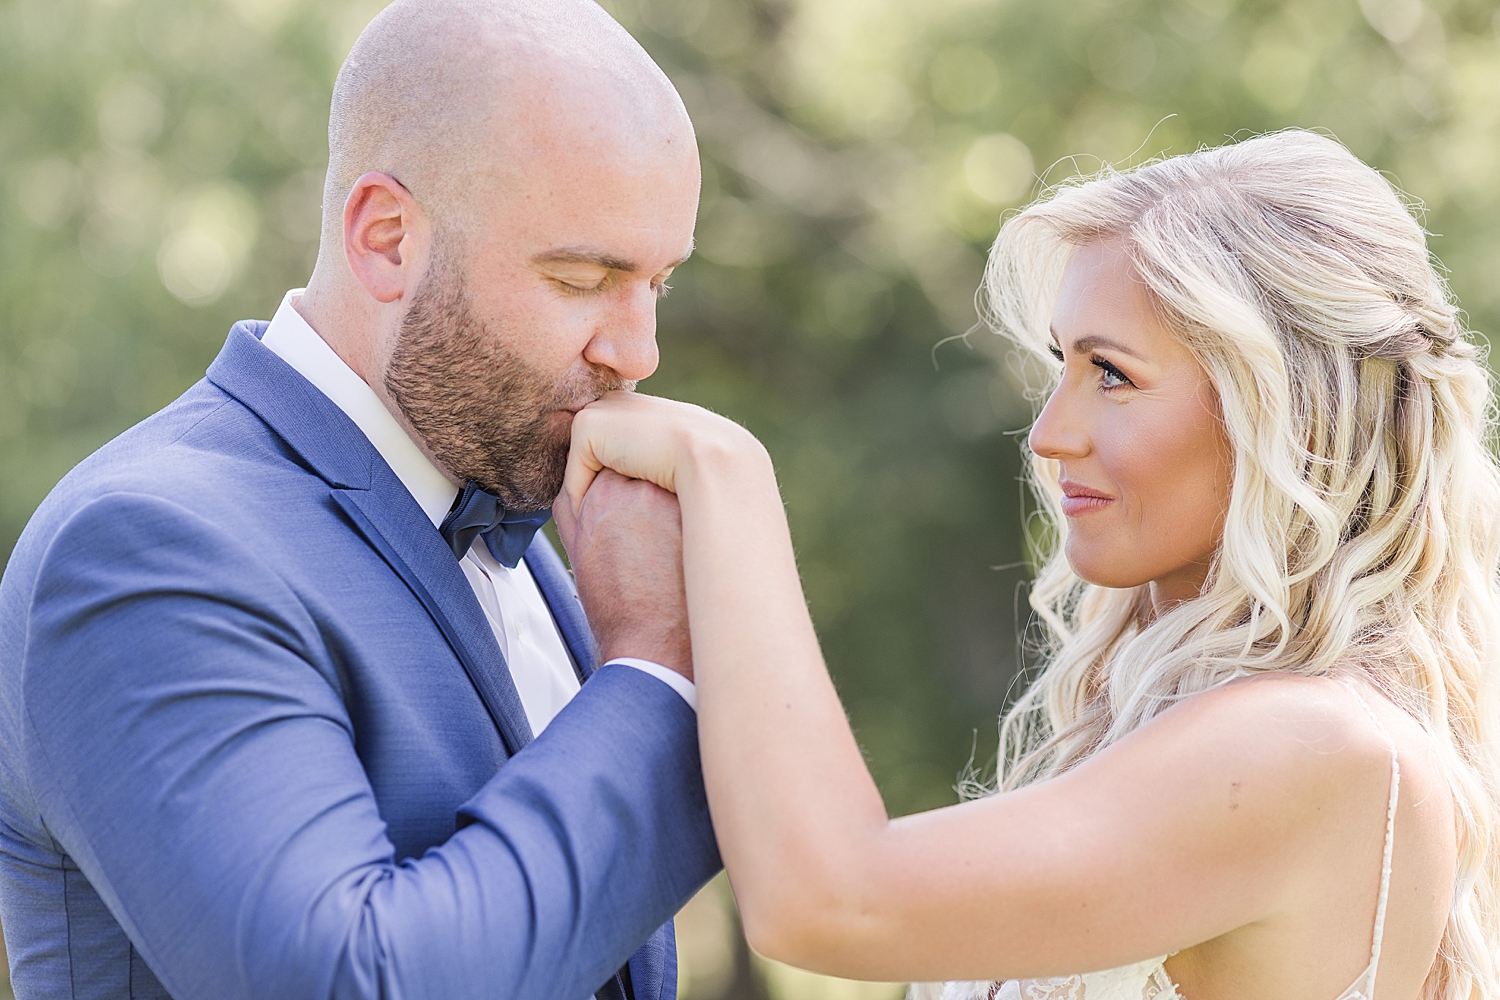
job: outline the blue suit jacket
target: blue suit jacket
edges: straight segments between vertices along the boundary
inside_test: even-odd
[[[35,513],[0,582],[0,911],[18,998],[499,998],[568,1000],[633,992],[635,1000],[673,1000],[677,973],[669,918],[719,866],[701,783],[694,713],[667,684],[626,666],[600,669],[535,742],[497,643],[462,571],[432,524],[353,422],[258,340],[266,324],[238,323],[204,382],[76,467]],[[591,674],[594,652],[568,573],[540,534],[525,557],[582,675]]]

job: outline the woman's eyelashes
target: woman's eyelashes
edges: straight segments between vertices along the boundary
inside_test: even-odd
[[[1090,358],[1090,362],[1102,371],[1101,387],[1106,391],[1134,385],[1119,369],[1104,358],[1095,355]]]
[[[1133,386],[1132,382],[1120,369],[1101,356],[1095,354],[1090,356],[1089,362],[1101,371],[1100,388],[1106,391],[1122,388],[1126,386]],[[1065,361],[1064,353],[1058,345],[1054,343],[1048,345],[1048,352],[1060,363]]]

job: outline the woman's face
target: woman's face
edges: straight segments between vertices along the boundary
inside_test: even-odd
[[[1232,453],[1219,416],[1217,396],[1205,371],[1157,315],[1152,299],[1118,243],[1081,244],[1070,255],[1052,318],[1053,352],[1064,362],[1064,373],[1029,434],[1033,453],[1058,462],[1068,526],[1065,554],[1074,571],[1087,582],[1115,589],[1149,584],[1156,611],[1199,594],[1220,540],[1232,482]]]

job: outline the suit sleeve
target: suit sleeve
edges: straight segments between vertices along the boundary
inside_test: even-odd
[[[602,668],[551,725],[461,808],[457,833],[419,859],[397,862],[355,746],[336,671],[306,611],[283,581],[226,532],[167,500],[132,493],[98,497],[68,520],[49,547],[37,578],[23,667],[27,773],[49,831],[92,883],[165,987],[180,1000],[339,998],[581,1000],[590,994],[719,867],[700,777],[694,714],[667,685],[625,666]]]

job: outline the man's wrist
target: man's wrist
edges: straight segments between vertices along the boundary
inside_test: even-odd
[[[697,711],[696,685],[681,672],[652,661],[634,657],[615,657],[608,660],[604,665],[617,664],[630,667],[651,675],[665,683],[678,693],[693,711]]]
[[[654,635],[637,632],[627,635],[611,635],[607,629],[601,629],[605,634],[599,638],[599,650],[602,662],[636,660],[654,664],[677,673],[691,682],[693,678],[691,647],[685,640],[686,626],[679,631],[674,629],[672,635]]]

